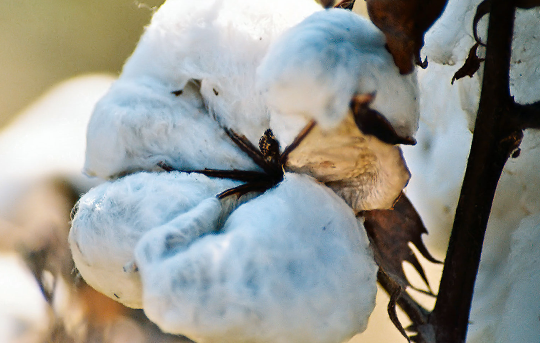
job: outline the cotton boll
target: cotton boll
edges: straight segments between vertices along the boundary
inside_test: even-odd
[[[369,21],[349,11],[338,9],[315,13],[293,28],[289,30],[273,45],[258,69],[258,86],[265,95],[269,105],[278,112],[289,114],[304,115],[315,120],[325,128],[336,127],[348,113],[350,101],[355,94],[376,93],[371,108],[383,114],[401,137],[412,137],[416,131],[418,123],[418,98],[415,74],[400,75],[391,55],[386,49],[384,35]]]
[[[162,84],[151,80],[146,83],[118,80],[98,103],[88,125],[85,170],[87,175],[111,178],[122,174],[139,170],[153,170],[160,161],[180,170],[198,170],[206,168],[221,169],[241,169],[252,170],[258,168],[232,141],[204,108],[201,100],[197,100],[197,85],[193,82],[184,85],[185,92],[177,96]]]
[[[222,128],[230,128],[256,143],[269,125],[269,115],[263,98],[255,89],[255,72],[271,41],[283,31],[321,8],[310,0],[287,1],[207,0],[202,1],[168,0],[155,14],[133,54],[126,63],[119,79],[97,106],[88,128],[85,173],[108,179],[127,172],[153,169],[157,162],[164,161],[175,168],[187,170],[207,168],[252,170],[257,168],[226,136]]]
[[[112,182],[103,184],[91,190],[81,198],[77,206],[69,237],[69,241],[76,266],[86,282],[97,290],[127,306],[137,308],[141,308],[141,286],[138,273],[124,272],[123,267],[133,261],[133,250],[140,237],[152,229],[181,219],[183,214],[195,208],[200,202],[238,184],[229,180],[211,179],[203,175],[172,172],[173,173],[137,173]],[[223,211],[230,211],[226,205]]]
[[[185,335],[199,342],[271,342],[275,343],[314,342],[341,342],[364,330],[375,301],[377,268],[373,259],[365,232],[349,207],[331,191],[306,176],[286,173],[284,181],[274,188],[237,208],[229,217],[220,233],[201,237],[174,254],[164,254],[160,250],[154,255],[147,254],[147,249],[155,246],[157,231],[152,231],[143,237],[137,245],[135,254],[144,287],[144,308],[147,315],[165,331]],[[162,241],[171,233],[163,231]]]

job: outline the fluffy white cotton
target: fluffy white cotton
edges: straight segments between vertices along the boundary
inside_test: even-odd
[[[195,218],[188,212],[190,219],[178,224],[176,230],[168,225],[149,232],[138,242],[135,254],[144,289],[144,306],[146,314],[165,331],[185,335],[199,342],[266,342],[270,343],[317,342],[341,342],[364,330],[374,305],[376,290],[376,268],[365,232],[349,207],[331,191],[309,177],[293,174],[286,174],[285,180],[274,188],[237,208],[229,217],[220,233],[207,235],[191,241],[192,237],[197,237],[207,218]],[[210,208],[214,206],[209,202],[200,206]]]
[[[183,94],[176,96],[171,93],[171,89],[154,82],[147,84],[126,81],[122,79],[115,82],[107,94],[98,102],[88,126],[85,171],[87,175],[108,178],[139,170],[153,170],[160,161],[180,170],[198,170],[206,168],[219,169],[239,169],[252,170],[257,168],[252,161],[237,147],[205,109],[198,93],[198,86],[192,82],[184,87]]]
[[[515,342],[532,343],[537,341],[540,336],[540,328],[538,324],[540,309],[540,304],[538,292],[538,286],[540,282],[540,230],[540,212],[523,219],[511,238],[511,247],[507,262],[500,276],[506,281],[505,290],[507,294],[504,304],[504,321],[498,321],[494,342]]]
[[[444,13],[426,34],[424,47],[422,53],[427,56],[428,60],[436,63],[454,65],[458,68],[462,66],[469,53],[469,49],[474,45],[473,30],[473,19],[481,0],[449,0]],[[510,71],[510,92],[517,102],[523,104],[538,101],[538,94],[537,90],[540,86],[540,61],[537,57],[540,39],[538,35],[540,15],[538,8],[527,10],[517,9],[515,20]],[[462,108],[469,114],[470,128],[473,129],[480,95],[480,87],[483,70],[483,63],[480,69],[472,78],[466,77],[455,82],[455,86],[459,89]],[[477,30],[481,41],[485,43],[487,39],[488,14],[478,22]],[[484,57],[485,51],[484,47],[479,47],[477,53],[479,57]]]
[[[269,115],[262,97],[255,89],[255,71],[271,42],[281,33],[321,7],[311,0],[248,1],[244,0],[168,0],[156,13],[133,54],[126,63],[119,79],[108,94],[98,105],[89,126],[87,140],[86,173],[107,178],[131,170],[152,168],[159,158],[178,168],[191,169],[204,165],[209,168],[230,168],[255,169],[254,165],[243,157],[238,150],[223,133],[220,126],[234,129],[256,143],[269,125]],[[170,92],[184,90],[177,98]]]
[[[540,9],[537,7],[529,10],[517,10],[516,14],[514,30],[514,39],[512,43],[512,54],[510,74],[510,90],[516,102],[523,104],[534,102],[540,100],[540,94],[537,89],[540,89],[540,60],[538,57],[540,53],[540,36],[538,33],[540,30]]]
[[[369,21],[349,11],[340,9],[333,9],[316,13],[285,33],[271,48],[258,70],[258,86],[266,96],[269,104],[273,109],[286,114],[299,114],[315,119],[324,127],[334,127],[340,123],[349,111],[349,104],[355,94],[377,94],[371,107],[386,117],[401,137],[412,137],[418,126],[418,95],[415,72],[409,75],[400,75],[391,55],[386,49],[384,35]]]
[[[527,343],[533,343],[540,334],[540,327],[530,324],[537,322],[540,305],[540,299],[537,295],[538,284],[536,266],[540,258],[538,230],[540,226],[540,203],[537,198],[540,193],[540,176],[537,171],[540,167],[540,133],[526,130],[519,157],[508,161],[499,182],[486,235],[471,311],[471,321],[475,324],[470,326],[469,342],[477,343],[517,341]],[[534,320],[529,316],[536,314]]]
[[[470,49],[475,42],[473,36],[473,19],[476,12],[476,8],[482,0],[449,0],[442,15],[427,32],[425,36],[425,43],[421,53],[427,56],[429,62],[452,65],[461,63],[466,59]],[[480,21],[479,30],[480,37],[485,38],[485,32],[488,15]]]
[[[77,268],[87,283],[97,290],[129,307],[142,308],[142,291],[138,273],[123,271],[133,260],[133,250],[142,235],[154,228],[170,222],[175,223],[184,213],[194,209],[203,199],[212,198],[219,193],[239,184],[233,180],[211,179],[203,175],[173,172],[171,173],[137,173],[112,182],[105,183],[93,189],[83,196],[78,203],[69,237],[69,241],[75,263]],[[227,212],[227,206],[223,210]]]
[[[540,302],[538,298],[538,285],[540,281],[540,256],[538,252],[540,244],[540,212],[526,217],[517,223],[515,229],[511,235],[507,235],[508,241],[504,243],[509,249],[503,250],[505,258],[487,268],[484,262],[475,291],[479,293],[475,298],[471,314],[471,322],[468,342],[494,342],[498,343],[509,342],[515,342],[532,343],[537,342],[540,335],[540,328],[537,324],[540,311]]]
[[[420,126],[417,136],[417,146],[402,146],[403,154],[411,173],[411,178],[406,190],[408,196],[414,204],[430,234],[425,236],[425,240],[430,242],[443,253],[446,249],[448,236],[452,226],[473,134],[468,129],[468,115],[462,109],[459,102],[460,96],[459,88],[449,82],[457,67],[445,66],[431,63],[426,71],[419,71],[419,83],[422,96],[421,103],[421,114]]]

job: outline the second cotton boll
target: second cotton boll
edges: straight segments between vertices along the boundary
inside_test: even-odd
[[[377,270],[364,229],[348,206],[329,189],[307,176],[286,173],[284,181],[274,188],[240,206],[230,215],[219,233],[198,237],[189,232],[200,232],[200,223],[207,219],[192,217],[173,227],[169,225],[148,231],[137,244],[135,255],[144,290],[143,299],[146,315],[166,332],[185,335],[198,342],[240,343],[245,342],[299,343],[303,342],[322,343],[342,342],[365,329],[375,303]],[[202,210],[199,215],[206,216]]]
[[[412,139],[418,128],[419,111],[416,73],[401,75],[385,45],[384,35],[368,20],[348,11],[340,9],[332,9],[315,13],[285,33],[272,45],[257,71],[258,77],[258,87],[264,93],[270,107],[281,113],[303,115],[314,119],[325,128],[337,126],[345,117],[349,111],[349,104],[355,95],[364,94],[371,94],[375,96],[370,107],[385,117],[400,137]]]
[[[81,275],[89,285],[111,298],[129,307],[142,308],[142,292],[139,274],[124,271],[134,259],[133,250],[140,238],[149,230],[175,221],[185,213],[191,211],[205,199],[212,198],[217,194],[231,187],[237,186],[239,182],[212,179],[200,174],[185,174],[174,172],[169,174],[139,173],[124,177],[116,181],[105,183],[91,190],[78,201],[69,236],[69,242],[75,264]],[[226,203],[234,206],[234,197]]]

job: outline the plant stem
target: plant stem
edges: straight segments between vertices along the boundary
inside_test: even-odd
[[[522,137],[522,130],[516,125],[512,125],[511,112],[515,105],[509,91],[509,73],[515,9],[513,1],[507,0],[494,0],[491,6],[483,84],[470,154],[447,253],[437,301],[428,321],[435,329],[437,343],[458,343],[465,342],[475,282],[481,254],[484,237],[497,184],[505,164],[512,151],[518,147]]]

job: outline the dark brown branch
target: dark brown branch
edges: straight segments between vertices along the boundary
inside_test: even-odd
[[[437,301],[429,320],[435,330],[437,343],[458,343],[465,342],[474,287],[486,228],[497,184],[507,159],[511,152],[519,146],[522,133],[519,127],[509,125],[513,103],[509,90],[509,72],[515,10],[513,2],[506,0],[493,0],[490,13],[484,75],[479,107],[470,154],[448,249]]]
[[[514,104],[514,111],[513,115],[517,121],[516,125],[518,125],[523,129],[540,129],[540,101],[535,103],[523,105],[519,104]]]
[[[237,146],[245,153],[262,169],[266,172],[269,173],[273,172],[273,169],[269,167],[269,166],[266,162],[264,157],[258,148],[253,145],[245,136],[238,134],[232,130],[226,128],[225,131],[226,133]]]

